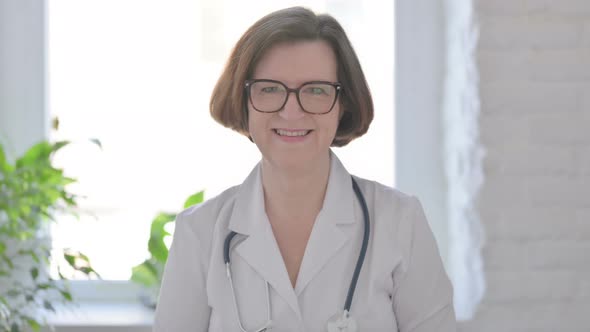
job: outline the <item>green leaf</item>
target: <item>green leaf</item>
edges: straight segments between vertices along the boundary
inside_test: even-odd
[[[9,173],[13,170],[12,166],[8,163],[4,149],[1,143],[0,145],[0,174],[5,173]]]
[[[46,290],[52,287],[52,285],[50,284],[45,283],[41,284],[38,284],[36,288],[40,290]]]
[[[65,186],[72,183],[76,183],[77,181],[76,179],[68,177],[63,177],[61,183]]]
[[[63,170],[52,165],[52,155],[70,143],[66,141],[54,142],[43,141],[34,145],[16,159],[13,165],[6,154],[6,147],[0,144],[0,210],[3,218],[0,222],[0,237],[12,239],[16,242],[36,238],[39,229],[57,214],[66,213],[75,213],[74,209],[77,205],[78,196],[67,191],[65,187],[77,180],[66,177]],[[44,260],[48,260],[50,256],[39,242],[32,243],[36,245],[33,249],[17,250],[13,253],[12,247],[0,238],[0,281],[5,282],[5,275],[14,275],[14,269],[28,271],[32,279],[22,280],[12,280],[7,289],[0,291],[0,308],[10,308],[11,320],[5,321],[4,317],[0,317],[0,331],[38,331],[41,324],[31,317],[26,316],[25,306],[35,311],[43,308],[54,311],[53,301],[44,301],[48,290],[58,290],[64,299],[72,301],[72,295],[66,290],[61,290],[51,280],[45,280],[42,268]],[[87,256],[73,251],[63,251],[64,259],[79,272],[96,273],[90,264]],[[36,263],[30,267],[18,266],[17,262],[23,257],[27,262],[30,255]],[[99,140],[91,140],[95,145],[102,146]],[[21,306],[13,306],[14,302]],[[11,303],[12,307],[6,304]],[[8,257],[9,252],[12,256]]]
[[[35,267],[30,270],[31,277],[34,279],[32,280],[36,280],[39,274],[39,272],[38,268]]]
[[[90,262],[89,258],[85,255],[79,252],[74,252],[70,250],[64,253],[64,258],[72,268],[85,274],[88,276],[89,274],[93,273],[100,278],[100,275],[90,266]],[[60,278],[64,279],[62,274],[60,270],[58,269],[59,274]]]
[[[1,143],[0,146],[0,167],[4,165],[6,162],[6,158],[3,145]]]
[[[31,256],[34,261],[38,264],[40,263],[40,260],[37,254],[32,250],[31,249],[30,254]]]
[[[52,147],[52,151],[50,151],[54,153],[56,152],[62,148],[70,144],[70,142],[68,141],[59,141],[55,143],[54,143]]]
[[[5,255],[3,255],[5,254],[1,255],[3,259],[6,264],[6,266],[7,264],[10,270],[14,269],[14,265],[11,259]]]
[[[151,287],[159,284],[159,279],[157,275],[152,268],[149,267],[148,261],[143,263],[132,268],[132,274],[131,279],[132,281],[147,287]]]
[[[44,300],[43,302],[43,306],[44,308],[53,312],[55,312],[55,308],[53,306],[48,300]]]
[[[75,262],[76,258],[74,255],[66,253],[64,253],[64,258],[72,268],[75,268],[76,266]]]
[[[175,214],[161,213],[156,216],[156,218],[152,221],[150,234],[150,238],[148,242],[148,249],[151,255],[158,261],[163,263],[167,260],[168,254],[168,249],[165,244],[164,239],[166,236],[171,235],[165,229],[165,225],[171,222],[173,222],[176,216]]]
[[[41,166],[37,163],[41,162],[46,165],[49,164],[49,157],[53,149],[51,145],[48,142],[44,141],[39,143],[38,143],[25,152],[23,156],[16,161],[17,168],[21,168],[25,166],[29,166],[37,168]]]
[[[36,332],[40,331],[40,325],[37,321],[32,318],[28,317],[25,318],[25,319],[27,323],[32,330]]]
[[[58,275],[61,281],[62,280],[67,279],[63,274],[61,271],[61,269],[59,265],[58,264],[57,270],[58,268]]]
[[[16,322],[11,325],[11,329],[10,332],[20,332],[20,329]]]
[[[91,138],[90,140],[89,138],[89,141],[95,144],[102,150],[102,145],[99,139],[95,138]]]
[[[78,268],[77,269],[77,270],[82,272],[88,276],[91,273],[96,273],[93,268],[87,266],[83,266]]]
[[[84,254],[80,252],[77,252],[78,256],[77,258],[82,260],[83,261],[87,263],[90,263],[90,261],[88,257]]]
[[[73,300],[72,296],[70,292],[64,290],[60,290],[60,292],[63,298],[66,299],[66,300],[71,302]]]
[[[74,198],[70,196],[64,195],[62,195],[62,198],[67,205],[71,207],[77,206],[77,204]]]
[[[199,203],[202,203],[204,200],[204,191],[201,191],[188,197],[184,204],[184,207],[185,209]]]

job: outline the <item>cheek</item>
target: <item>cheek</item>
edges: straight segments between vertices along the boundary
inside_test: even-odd
[[[248,130],[250,135],[254,140],[258,139],[259,142],[264,138],[265,124],[267,120],[264,114],[255,111],[249,110],[248,119]]]

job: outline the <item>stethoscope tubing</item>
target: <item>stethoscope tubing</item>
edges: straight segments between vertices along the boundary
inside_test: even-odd
[[[344,312],[346,316],[350,311],[353,297],[365,257],[368,245],[370,233],[370,217],[365,199],[357,183],[353,177],[351,177],[353,189],[362,208],[364,223],[364,228],[363,241],[359,255],[348,291],[346,301],[344,307]],[[228,277],[230,281],[233,290],[233,284],[230,271],[230,245],[233,238],[238,233],[232,231],[225,237],[223,256],[227,271]]]
[[[362,266],[365,258],[369,240],[370,230],[370,218],[366,202],[364,196],[361,191],[356,181],[351,176],[353,188],[358,199],[363,213],[364,225],[364,229],[363,240],[360,253],[355,268],[351,282],[348,292],[347,297],[344,308],[345,312],[349,314],[352,302],[352,301]]]

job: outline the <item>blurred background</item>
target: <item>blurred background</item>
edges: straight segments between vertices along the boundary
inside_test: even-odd
[[[274,10],[298,4],[334,16],[343,25],[359,56],[375,101],[375,119],[367,135],[335,151],[351,173],[389,185],[418,196],[422,202],[455,290],[455,305],[461,331],[590,331],[590,91],[590,0],[414,0],[380,1],[327,0],[320,1],[154,0],[0,0],[0,140],[9,159],[15,159],[39,140],[73,140],[52,161],[68,175],[79,180],[69,188],[83,197],[78,203],[79,220],[62,214],[49,230],[54,248],[75,248],[85,253],[102,279],[68,271],[55,251],[48,273],[56,278],[60,264],[71,279],[76,308],[64,307],[48,319],[60,331],[149,331],[153,312],[137,299],[143,288],[129,281],[133,267],[150,257],[147,246],[152,218],[159,212],[179,212],[187,196],[204,189],[205,200],[242,181],[260,157],[257,148],[245,138],[215,123],[209,116],[208,97],[236,40],[255,20]],[[102,148],[86,143],[90,137],[100,139]],[[59,130],[51,130],[53,118],[59,118]]]

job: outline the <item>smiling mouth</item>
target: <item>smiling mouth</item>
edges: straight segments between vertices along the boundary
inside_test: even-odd
[[[308,135],[312,130],[289,130],[277,129],[273,129],[274,132],[280,136],[295,137],[299,137]]]

